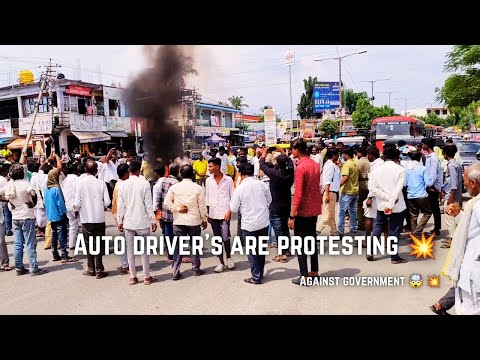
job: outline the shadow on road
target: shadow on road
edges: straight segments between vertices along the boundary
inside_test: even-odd
[[[320,276],[325,277],[351,277],[356,275],[360,273],[360,269],[352,268],[343,268],[345,269],[333,270],[320,274]]]
[[[295,269],[290,269],[282,267],[269,270],[265,273],[264,281],[266,283],[273,281],[291,279],[299,276],[299,271]]]

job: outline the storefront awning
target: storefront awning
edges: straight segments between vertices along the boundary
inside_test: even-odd
[[[9,138],[0,138],[0,145],[4,145],[9,143],[12,142],[13,138],[11,137],[7,137]]]
[[[121,131],[107,131],[109,132],[105,132],[113,138],[125,138],[129,136],[125,133],[126,132]]]
[[[85,132],[71,131],[71,132],[74,136],[78,138],[81,144],[90,143],[96,142],[107,141],[111,140],[111,136],[102,132]]]
[[[25,144],[26,138],[17,138],[9,144],[8,143],[7,148],[11,150],[14,149],[23,149],[23,148]],[[32,147],[32,143],[30,141],[29,147]]]

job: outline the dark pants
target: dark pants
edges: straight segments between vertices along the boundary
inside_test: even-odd
[[[362,231],[366,230],[365,229],[365,219],[363,205],[363,201],[367,199],[369,193],[368,186],[368,181],[364,180],[360,181],[359,182],[359,196],[357,204],[357,217],[358,229]]]
[[[439,196],[438,192],[434,191],[427,191],[430,203],[430,206],[433,214],[434,220],[434,231],[440,231],[441,229],[441,216],[439,204]]]
[[[167,236],[172,237],[174,236],[173,227],[173,221],[171,222],[167,222],[162,220],[161,225],[164,238],[165,237]],[[169,260],[173,260],[173,255],[168,254],[167,257]]]
[[[248,260],[250,264],[252,277],[252,281],[259,283],[262,281],[264,272],[265,260],[265,255],[257,255],[259,254],[254,255],[250,253],[248,255]],[[268,227],[255,231],[251,232],[243,229],[243,237],[250,236],[255,237],[255,252],[259,252],[259,242],[260,244],[259,237],[262,236],[268,236]]]
[[[424,197],[426,198],[409,199],[407,203],[408,203],[407,214],[406,218],[410,218],[411,222],[411,230],[415,236],[419,236],[422,232],[424,228],[431,216],[432,212],[430,206],[430,202],[428,197]],[[422,219],[417,223],[418,217],[420,212],[422,213]],[[409,211],[409,217],[408,214],[408,209]]]
[[[270,224],[273,229],[276,239],[278,245],[278,237],[281,236],[289,236],[290,234],[288,226],[288,220],[290,212],[290,209],[287,210],[289,211],[285,211],[280,213],[270,213]],[[282,250],[282,255],[286,253],[289,250],[283,249]]]
[[[449,291],[437,302],[446,310],[448,310],[452,308],[455,304],[455,288],[453,287],[449,289]]]
[[[68,221],[66,215],[64,215],[61,220],[55,222],[51,222],[52,235],[51,246],[53,256],[54,260],[60,257],[57,248],[58,243],[60,243],[61,251],[61,259],[68,259],[67,242],[67,223]]]
[[[311,236],[316,238],[316,230],[317,216],[311,217],[298,217],[298,215],[295,219],[294,230],[294,235],[299,236],[303,239],[307,236]],[[308,271],[307,256],[308,255],[304,254],[305,248],[305,243],[304,243],[301,250],[302,254],[298,254],[298,259],[300,271],[301,276],[308,276]],[[318,255],[318,247],[315,240],[314,254],[311,257],[311,272],[319,272]]]
[[[239,211],[237,214],[238,215],[237,222],[237,236],[239,236],[241,241],[241,244],[244,245],[245,245],[245,238],[243,232],[241,228],[241,215]]]
[[[394,236],[398,238],[400,237],[403,225],[404,217],[404,212],[398,213],[393,213],[389,215],[385,215],[384,211],[377,210],[377,217],[375,221],[372,233],[372,237],[376,237],[379,238],[383,234],[385,225],[388,224],[388,236]],[[397,252],[397,254],[391,256],[391,260],[397,260],[401,259]]]
[[[406,210],[405,215],[406,213],[405,219],[406,223],[406,227],[405,227],[407,231],[415,231],[415,229],[416,228],[412,227],[411,218],[412,217],[408,215],[412,212],[410,212],[409,201],[407,195],[407,188],[405,187],[403,187],[402,191],[404,199],[404,201],[406,205]]]
[[[4,219],[5,229],[5,233],[7,234],[11,232],[12,232],[12,216],[11,212],[8,207],[8,203],[7,202],[3,202]]]
[[[112,208],[113,192],[116,181],[112,180],[111,182],[106,182],[106,185],[108,192],[110,200],[110,206],[109,204],[108,208]]]
[[[177,225],[173,225],[174,235],[178,237],[183,236],[199,236],[201,235],[201,229],[200,225],[195,226]],[[173,271],[173,277],[178,277],[180,273],[180,268],[182,261],[183,256],[179,254],[180,247],[180,243],[178,240],[174,251],[172,267]],[[193,255],[191,255],[192,261],[192,270],[197,273],[200,269],[201,263],[199,254]]]
[[[231,258],[230,227],[230,221],[226,221],[222,219],[213,219],[209,219],[211,225],[214,236],[218,236],[222,238],[223,244],[225,249],[226,259]],[[223,246],[222,249],[222,253],[218,257],[223,260]]]
[[[106,226],[105,228],[105,223],[86,223],[82,225],[82,231],[85,241],[87,248],[87,264],[89,273],[94,273],[98,274],[104,271],[103,259],[102,261],[104,245],[102,241],[100,241],[101,249],[100,253],[97,255],[91,255],[89,250],[90,246],[89,244],[90,240],[90,236],[93,236],[92,241],[96,242],[95,237],[98,236],[105,236]]]

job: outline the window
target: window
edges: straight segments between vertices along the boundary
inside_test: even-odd
[[[211,119],[211,111],[209,110],[203,109],[201,113],[202,117],[203,120],[207,120],[210,121]]]
[[[33,97],[31,98],[23,99],[24,112],[26,116],[28,116],[34,113],[35,109],[35,104],[37,100],[37,97]],[[49,112],[50,109],[48,103],[48,97],[42,97],[38,107],[38,112],[41,113],[45,113]]]
[[[115,100],[109,99],[109,115],[112,116],[120,116],[120,105],[119,101]]]
[[[442,111],[443,115],[447,115],[448,114],[448,110],[447,109],[443,109]]]
[[[440,115],[440,110],[438,109],[434,111],[436,112],[435,113],[436,115]]]
[[[72,96],[67,94],[68,95],[64,95],[64,111],[69,112],[78,112],[78,101],[76,96]]]
[[[232,121],[232,113],[225,113],[225,127],[230,128],[234,127],[233,126]]]

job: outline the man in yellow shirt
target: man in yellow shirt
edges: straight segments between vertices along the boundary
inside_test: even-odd
[[[354,152],[353,148],[349,147],[342,150],[342,155],[345,162],[342,166],[341,171],[342,176],[340,185],[339,216],[339,222],[338,229],[342,236],[345,230],[345,220],[346,210],[348,209],[350,220],[350,233],[357,233],[357,205],[359,193],[359,170],[357,165],[354,160]]]
[[[205,186],[207,168],[208,166],[208,161],[204,159],[204,158],[201,154],[199,158],[199,159],[193,163],[193,169],[195,173],[196,182],[201,186]]]

